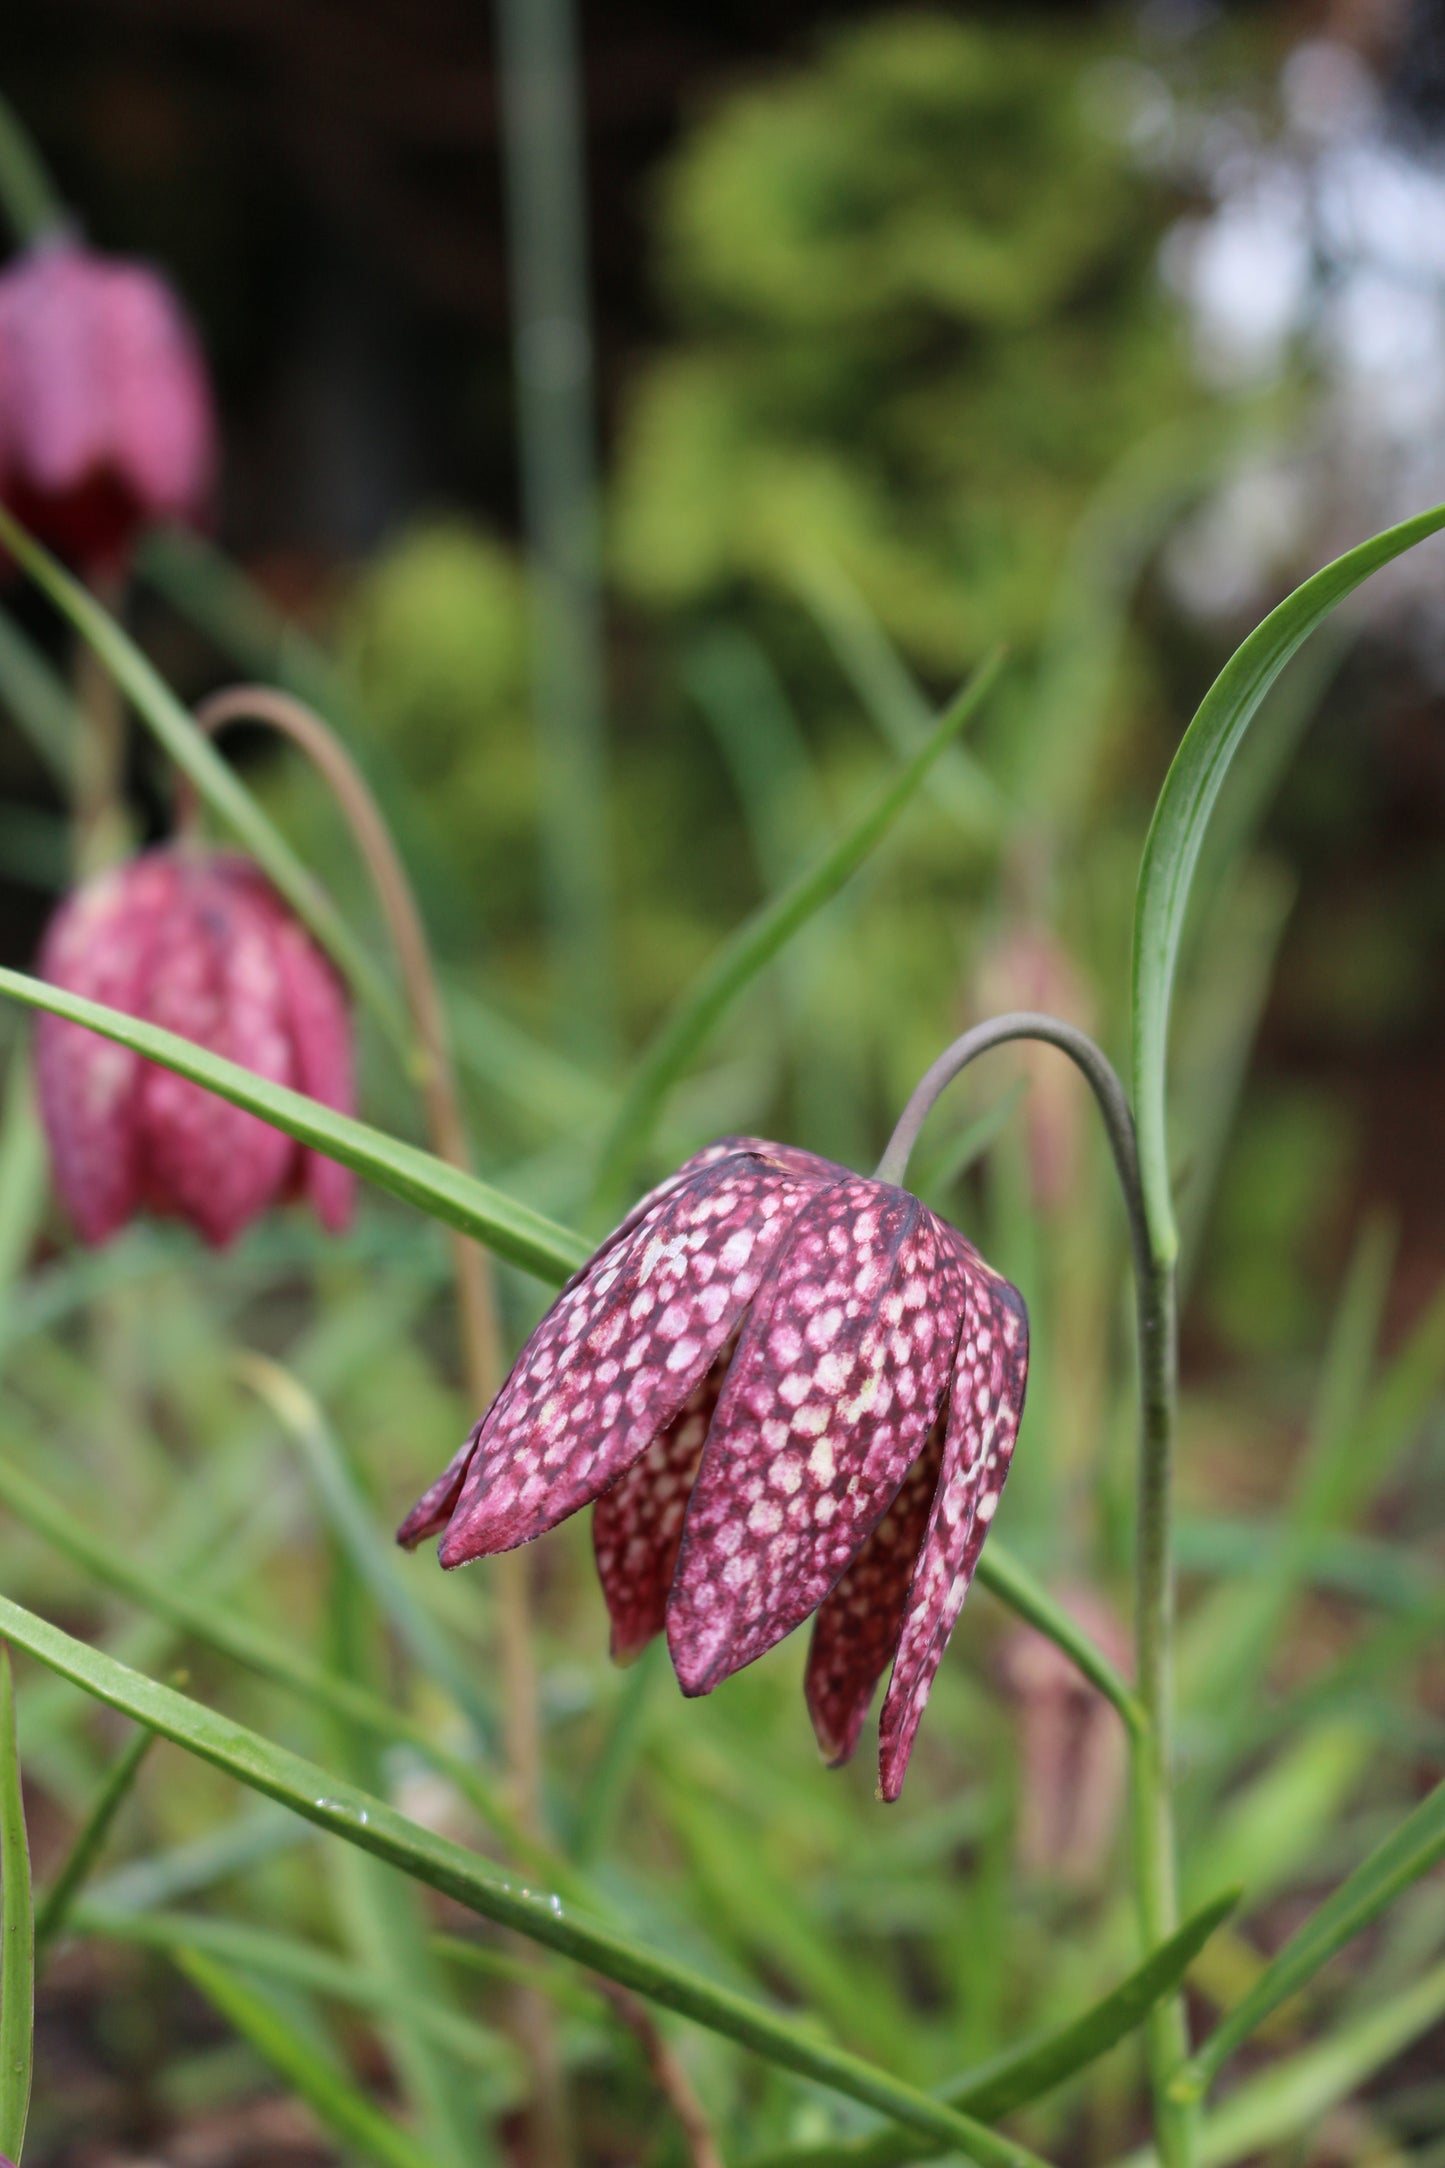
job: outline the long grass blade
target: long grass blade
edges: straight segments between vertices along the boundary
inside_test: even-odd
[[[64,1927],[76,1899],[103,1848],[119,1810],[131,1792],[155,1739],[155,1733],[141,1728],[129,1742],[108,1771],[95,1800],[60,1867],[46,1889],[35,1914],[34,1937],[37,1961]]]
[[[693,1059],[732,1002],[811,918],[831,900],[876,848],[948,746],[993,690],[1003,664],[998,654],[981,666],[942,714],[925,743],[866,811],[787,887],[753,912],[726,942],[664,1022],[640,1060],[602,1151],[598,1181],[600,1193],[609,1196],[626,1177],[670,1088]]]
[[[300,1093],[269,1082],[183,1038],[20,973],[0,969],[0,994],[81,1024],[212,1091],[343,1164],[432,1217],[474,1237],[514,1264],[554,1283],[570,1275],[589,1253],[579,1237],[432,1155],[341,1114]]]
[[[1445,1785],[1439,1784],[1303,1924],[1259,1975],[1252,1988],[1217,2027],[1199,2053],[1176,2075],[1170,2090],[1182,2101],[1201,2098],[1225,2063],[1283,2002],[1307,1984],[1329,1960],[1445,1855]]]
[[[1197,1955],[1238,1903],[1238,1892],[1227,1892],[1196,1912],[1134,1972],[1078,2018],[1042,2039],[1006,2053],[949,2088],[947,2096],[955,2106],[992,2121],[1039,2098],[1089,2066],[1134,2031],[1159,2001],[1176,1991]],[[850,2142],[782,2149],[750,2159],[745,2168],[891,2168],[924,2155],[916,2138],[887,2129]]]
[[[1166,1133],[1166,1065],[1173,984],[1190,892],[1209,819],[1231,761],[1272,683],[1315,626],[1372,572],[1445,526],[1445,506],[1438,506],[1373,537],[1316,573],[1265,618],[1219,673],[1181,741],[1158,800],[1142,859],[1135,905],[1133,977],[1134,1095],[1141,1173],[1152,1246],[1161,1263],[1171,1263],[1178,1251]]]
[[[0,2152],[17,2164],[21,2159],[30,2100],[33,2050],[34,1970],[32,1891],[15,1718],[14,1688],[9,1649],[0,1645]]]
[[[0,1595],[0,1633],[49,1669],[325,1831],[372,1853],[484,1918],[514,1930],[754,2051],[768,2061],[883,2112],[892,2120],[943,2140],[981,2168],[1039,2168],[1038,2156],[959,2111],[916,2090],[866,2060],[833,2048],[784,2016],[709,1980],[678,1961],[586,1919],[556,1895],[517,1883],[454,1841],[411,1821],[387,1804],[190,1698],[127,1668]]]
[[[512,2068],[515,2055],[498,2036],[441,2003],[423,1999],[379,1973],[358,1967],[353,1958],[277,1931],[207,1914],[129,1911],[81,1897],[71,1916],[76,1932],[161,1951],[196,1951],[243,1971],[282,1982],[371,2015],[387,2015],[404,2001],[414,2022],[461,2063],[489,2076]]]
[[[358,1683],[338,1677],[298,1654],[286,1643],[206,1598],[177,1587],[174,1577],[128,1561],[111,1541],[81,1525],[74,1513],[8,1461],[0,1457],[0,1498],[17,1516],[103,1586],[111,1587],[144,1609],[317,1708],[368,1729],[374,1736],[408,1744],[453,1784],[481,1818],[521,1860],[550,1875],[555,1864],[530,1840],[485,1774],[435,1741],[424,1727]]]
[[[261,1995],[214,1957],[191,1948],[174,1952],[174,1961],[226,2021],[307,2104],[325,2129],[343,2144],[383,2168],[438,2168],[433,2155],[371,2103],[338,2067]]]

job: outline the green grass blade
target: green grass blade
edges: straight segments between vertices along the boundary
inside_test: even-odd
[[[71,1915],[77,1932],[166,1952],[195,1951],[252,1974],[267,1977],[378,2017],[393,2013],[403,2004],[414,2022],[461,2063],[489,2076],[511,2067],[515,2059],[504,2040],[441,2003],[417,1998],[411,1990],[376,1972],[360,1969],[352,1958],[270,1929],[199,1913],[131,1912],[82,1898]]]
[[[1330,1959],[1445,1855],[1445,1785],[1439,1784],[1306,1921],[1263,1970],[1244,1998],[1224,2018],[1197,2055],[1177,2075],[1171,2089],[1181,2101],[1200,2098],[1228,2059],[1284,2001],[1304,1987]]]
[[[0,1634],[60,1676],[325,1831],[372,1853],[465,1907],[638,1992],[792,2072],[880,2111],[892,2120],[943,2140],[981,2168],[1039,2168],[1037,2156],[960,2112],[904,2084],[873,2063],[831,2047],[787,2018],[569,1909],[557,1895],[518,1884],[454,1841],[411,1821],[385,1803],[190,1698],[143,1676],[0,1595]]]
[[[949,2088],[947,2096],[955,2106],[992,2121],[1039,2098],[1102,2057],[1137,2029],[1157,2002],[1175,1992],[1199,1952],[1238,1902],[1238,1892],[1227,1892],[1196,1912],[1135,1971],[1080,2017],[1042,2039],[1009,2052]],[[915,2137],[887,2129],[857,2140],[782,2150],[752,2159],[746,2168],[895,2168],[924,2154]]]
[[[602,1150],[598,1187],[607,1196],[625,1180],[669,1089],[692,1061],[728,1007],[798,931],[826,905],[864,863],[915,794],[943,752],[992,691],[1002,667],[1002,656],[994,656],[977,670],[937,721],[930,736],[867,810],[785,889],[758,907],[727,940],[662,1025],[641,1058]]]
[[[175,765],[189,777],[209,807],[252,854],[326,950],[408,1060],[414,1040],[398,994],[295,851],[275,827],[142,652],[80,582],[73,578],[0,506],[0,541],[100,658]]]
[[[48,1192],[48,1175],[45,1149],[35,1102],[28,1049],[22,1046],[12,1057],[5,1083],[3,1107],[0,1111],[0,1315],[8,1311],[10,1298],[22,1275],[40,1227]]]
[[[354,1473],[317,1400],[293,1373],[267,1358],[247,1351],[236,1357],[239,1374],[263,1400],[297,1448],[331,1530],[423,1675],[442,1688],[468,1719],[483,1751],[491,1752],[499,1742],[496,1716],[468,1673],[467,1665],[441,1626],[417,1600],[398,1572],[399,1554],[394,1543],[382,1537]]]
[[[1147,1729],[1147,1719],[1141,1702],[1109,1660],[1066,1610],[1055,1602],[1008,1549],[1000,1549],[996,1539],[980,1554],[975,1576],[982,1585],[1063,1651],[1081,1672],[1116,1709],[1130,1732],[1141,1736]]]
[[[174,1952],[174,1962],[230,2025],[309,2107],[323,2127],[342,2143],[383,2168],[438,2168],[433,2155],[372,2104],[341,2070],[260,1994],[214,1957],[193,1949]]]
[[[0,2151],[18,2165],[22,2153],[30,2099],[33,2049],[34,1960],[31,1878],[16,1730],[13,1680],[9,1649],[0,1645]]]
[[[67,799],[75,785],[81,722],[69,688],[50,662],[26,636],[7,611],[0,611],[0,707],[14,719],[31,746]]]
[[[1277,2146],[1298,2137],[1336,2105],[1344,2101],[1445,2015],[1445,1966],[1437,1966],[1419,1980],[1321,2042],[1247,2080],[1200,2128],[1198,2168],[1228,2168],[1237,2161],[1262,2158]],[[1124,2168],[1145,2168],[1145,2160],[1135,2156]]]
[[[934,721],[929,701],[861,593],[837,565],[815,559],[797,572],[798,591],[859,701],[900,758],[910,758],[927,737]],[[975,840],[997,839],[1010,811],[994,780],[961,748],[952,748],[940,761],[929,783],[931,793]]]
[[[57,1934],[61,1932],[79,1892],[101,1852],[119,1810],[130,1793],[155,1739],[155,1733],[143,1728],[129,1741],[108,1772],[90,1811],[77,1834],[66,1857],[45,1892],[35,1916],[34,1937],[37,1960]]]
[[[376,1737],[408,1744],[457,1787],[481,1818],[516,1854],[539,1871],[552,1873],[552,1861],[527,1836],[484,1774],[434,1741],[425,1728],[355,1682],[336,1677],[297,1653],[286,1643],[206,1598],[178,1588],[174,1576],[128,1561],[113,1541],[84,1527],[72,1512],[7,1460],[0,1457],[0,1498],[18,1517],[102,1585],[113,1588],[145,1610],[327,1713],[366,1727]]]
[[[271,1083],[181,1037],[7,968],[0,971],[0,994],[79,1023],[214,1092],[345,1165],[431,1216],[477,1239],[509,1261],[555,1284],[583,1263],[589,1251],[579,1237],[430,1154],[339,1113],[298,1092]]]
[[[1231,760],[1271,684],[1314,627],[1370,573],[1445,526],[1445,505],[1378,534],[1316,573],[1263,620],[1219,673],[1180,743],[1156,806],[1141,864],[1135,907],[1133,972],[1134,1102],[1142,1180],[1152,1245],[1159,1262],[1172,1263],[1179,1247],[1172,1202],[1166,1126],[1166,1065],[1173,984],[1191,886],[1210,816]]]

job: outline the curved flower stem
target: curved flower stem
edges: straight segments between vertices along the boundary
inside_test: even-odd
[[[29,246],[62,229],[68,222],[54,185],[31,138],[8,99],[0,93],[0,200],[19,245]]]
[[[345,817],[371,878],[392,942],[419,1043],[420,1083],[433,1150],[463,1171],[470,1171],[470,1155],[445,1016],[425,929],[404,867],[374,796],[346,749],[323,719],[298,699],[271,687],[242,685],[219,692],[196,708],[196,723],[209,735],[242,718],[263,723],[294,743],[314,764]],[[542,1838],[540,1730],[531,1612],[529,1560],[516,1550],[495,1561],[506,1747],[518,1818],[531,1839]],[[501,1344],[490,1259],[481,1247],[454,1229],[450,1239],[467,1395],[474,1409],[486,1409],[502,1381]],[[546,2116],[561,2072],[550,2010],[529,1988],[519,1996],[518,2023],[533,2067],[539,2101]],[[182,835],[195,829],[200,800],[188,777],[177,781],[176,821]]]
[[[1177,1331],[1174,1267],[1157,1259],[1149,1240],[1133,1117],[1123,1086],[1108,1059],[1088,1035],[1060,1019],[1039,1012],[1014,1012],[987,1021],[961,1036],[932,1065],[910,1097],[876,1171],[880,1181],[901,1182],[920,1129],[943,1090],[978,1056],[1009,1041],[1039,1040],[1064,1052],[1085,1075],[1102,1116],[1126,1205],[1135,1282],[1139,1355],[1140,1433],[1135,1574],[1136,1696],[1145,1721],[1129,1727],[1136,1894],[1146,1955],[1170,1937],[1179,1924],[1172,1803],[1172,1716],[1174,1577],[1172,1554],[1172,1458],[1177,1396]],[[1195,2119],[1192,2110],[1168,2098],[1169,2080],[1189,2052],[1183,2003],[1177,1997],[1155,2007],[1147,2032],[1158,2151],[1165,2168],[1193,2168]]]

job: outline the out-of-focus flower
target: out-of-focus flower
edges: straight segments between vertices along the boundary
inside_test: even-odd
[[[1085,1889],[1096,1881],[1114,1838],[1123,1801],[1126,1761],[1124,1736],[1114,1709],[1056,1644],[1030,1626],[1018,1625],[1006,1637],[999,1661],[1004,1684],[1019,1709],[1021,1790],[1018,1844],[1020,1863],[1028,1873]],[[1074,1588],[1062,1593],[1063,1606],[1119,1668],[1128,1664],[1128,1641],[1117,1616],[1094,1591]]]
[[[216,461],[216,424],[204,358],[177,300],[160,276],[142,264],[98,255],[70,238],[50,238],[19,256],[0,275],[0,498],[41,541],[91,574],[121,562],[142,526],[157,519],[200,520],[208,508]]]
[[[355,1110],[351,1029],[345,998],[330,966],[253,864],[235,855],[171,847],[154,850],[85,884],[64,903],[47,932],[38,969],[49,982],[169,1030],[345,1113]],[[337,1232],[349,1219],[355,1186],[351,1172],[200,1087],[75,1024],[44,1015],[36,1041],[40,1109],[59,1190],[84,1240],[102,1243],[142,1208],[185,1219],[215,1246],[226,1244],[278,1198],[304,1193],[327,1228]]]
[[[1008,1009],[1030,1009],[1057,1015],[1085,1030],[1090,1028],[1092,1004],[1082,979],[1058,939],[1045,927],[1020,920],[1008,925],[984,948],[975,971],[969,1006],[983,1017]],[[1056,1209],[1067,1200],[1076,1179],[1080,1157],[1084,1098],[1078,1077],[1048,1047],[1024,1043],[1008,1050],[1029,1083],[1025,1125],[1033,1202],[1042,1210]]]
[[[398,1532],[406,1546],[443,1531],[439,1557],[447,1568],[527,1542],[594,1500],[594,1546],[618,1658],[634,1656],[663,1626],[682,1691],[702,1695],[817,1612],[805,1688],[818,1741],[835,1764],[851,1755],[880,1675],[894,1664],[879,1727],[882,1796],[897,1797],[921,1714],[1003,1488],[1024,1399],[1028,1326],[1021,1298],[962,1237],[907,1192],[790,1147],[735,1137],[708,1148],[642,1201],[564,1292],[532,1335],[497,1400]]]

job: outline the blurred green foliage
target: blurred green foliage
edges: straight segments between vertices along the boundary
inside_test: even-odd
[[[812,559],[843,567],[889,632],[932,674],[954,673],[989,643],[1037,637],[1068,533],[1106,470],[1145,431],[1204,404],[1189,371],[1181,329],[1156,280],[1156,245],[1176,205],[1168,188],[1150,182],[1120,135],[1114,33],[1091,26],[1033,26],[900,10],[830,37],[814,66],[730,96],[691,135],[661,184],[658,217],[663,284],[680,333],[633,389],[614,502],[615,560],[625,587],[652,606],[717,601],[740,584],[787,596]]]

